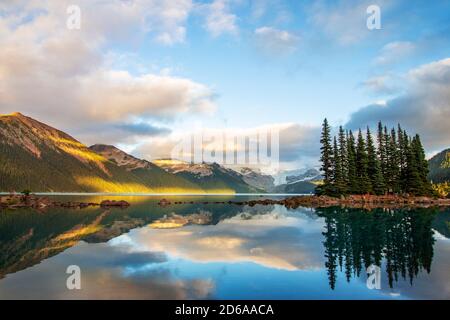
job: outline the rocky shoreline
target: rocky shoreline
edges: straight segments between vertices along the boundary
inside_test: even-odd
[[[422,208],[438,206],[439,207],[450,206],[450,199],[410,196],[388,195],[379,196],[371,195],[353,195],[337,198],[326,196],[313,196],[296,196],[278,200],[274,199],[267,199],[243,201],[226,201],[228,202],[219,201],[207,202],[209,201],[196,202],[203,204],[220,204],[243,205],[247,205],[252,207],[256,205],[282,205],[288,208],[307,207],[315,208],[320,207],[325,207],[340,206],[352,208],[401,208],[406,207],[413,208],[417,207]],[[192,204],[192,201],[177,201],[173,203],[166,199],[162,199],[158,205],[165,206],[181,204]]]
[[[125,208],[131,205],[123,200],[118,201],[114,200],[105,200],[99,203],[89,202],[79,202],[69,201],[67,202],[53,201],[46,197],[40,197],[33,195],[22,195],[12,194],[14,195],[0,196],[0,209],[35,208],[33,209],[56,208],[61,208],[80,209],[88,207],[93,207],[110,208],[112,207]]]
[[[377,196],[373,195],[353,195],[337,198],[326,196],[295,196],[282,199],[266,199],[242,201],[176,201],[172,202],[164,198],[160,200],[158,204],[163,207],[174,205],[189,204],[212,204],[247,205],[252,207],[256,205],[282,205],[288,208],[307,207],[313,208],[339,206],[353,208],[379,208],[426,207],[443,207],[450,206],[450,199],[425,197],[390,195]],[[122,200],[105,200],[99,203],[89,202],[77,202],[71,201],[65,202],[53,201],[46,197],[40,197],[33,195],[14,195],[0,196],[0,209],[35,208],[35,209],[54,208],[61,208],[80,209],[90,207],[113,208],[111,207],[126,208],[130,206],[129,202]]]

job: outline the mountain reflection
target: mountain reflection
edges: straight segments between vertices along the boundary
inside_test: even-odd
[[[433,245],[435,241],[433,237],[432,224],[437,213],[437,209],[404,209],[400,210],[384,209],[377,209],[369,211],[358,209],[328,208],[320,208],[316,210],[318,215],[325,218],[324,245],[326,260],[325,264],[331,289],[335,289],[337,278],[337,268],[345,271],[346,280],[349,282],[352,276],[359,277],[369,266],[373,264],[381,267],[383,257],[385,261],[385,267],[390,288],[401,277],[408,280],[412,286],[413,280],[423,270],[430,274],[433,255]]]
[[[109,292],[115,291],[114,298],[247,298],[342,298],[344,293],[348,297],[384,298],[391,293],[421,297],[449,296],[447,267],[449,261],[450,209],[405,209],[399,210],[377,209],[371,210],[339,208],[298,209],[289,210],[280,206],[243,206],[207,203],[200,198],[182,205],[160,207],[156,198],[139,198],[126,210],[93,208],[74,210],[53,208],[43,212],[27,209],[0,212],[0,299],[14,296],[35,298],[36,288],[47,288],[46,297],[95,298],[112,297]],[[72,264],[82,266],[85,282],[84,292],[73,293],[63,292],[57,284],[65,283],[65,267]],[[383,268],[383,290],[367,290],[364,283],[366,268],[373,264]]]

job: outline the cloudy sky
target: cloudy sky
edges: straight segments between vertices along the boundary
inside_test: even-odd
[[[320,1],[244,0],[69,0],[5,0],[0,2],[0,113],[21,112],[67,132],[86,144],[101,143],[114,144],[136,155],[150,159],[168,156],[172,147],[182,137],[197,130],[221,130],[232,133],[242,129],[251,130],[269,126],[280,131],[280,159],[285,168],[302,167],[316,162],[319,127],[324,117],[328,118],[333,126],[343,125],[350,128],[369,125],[381,120],[393,125],[399,122],[412,133],[420,133],[428,153],[433,153],[450,145],[450,42],[450,1]],[[381,30],[369,30],[366,25],[368,5],[377,4],[381,10]],[[80,29],[68,29],[67,22],[71,16],[70,5],[77,5],[81,11]]]

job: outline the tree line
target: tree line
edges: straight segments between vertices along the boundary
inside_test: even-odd
[[[379,121],[377,134],[374,138],[368,126],[365,133],[360,129],[355,137],[352,131],[339,127],[338,134],[332,137],[329,122],[325,119],[322,126],[321,142],[321,169],[323,176],[323,183],[316,188],[316,193],[322,195],[337,196],[351,194],[373,194],[377,195],[392,194],[430,195],[433,193],[431,183],[427,180],[428,170],[428,165],[420,138],[418,134],[412,137],[399,125],[397,129],[393,128],[390,130]]]

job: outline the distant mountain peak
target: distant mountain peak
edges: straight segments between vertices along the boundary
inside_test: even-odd
[[[201,163],[192,163],[179,160],[175,159],[160,159],[152,161],[153,163],[168,172],[175,174],[185,172],[193,174],[200,177],[210,176],[214,174],[212,168],[213,164]]]
[[[119,166],[124,167],[128,170],[132,170],[140,168],[148,168],[152,165],[146,160],[139,159],[127,153],[112,145],[100,144],[96,144],[89,147],[89,149],[98,154],[113,162]]]

